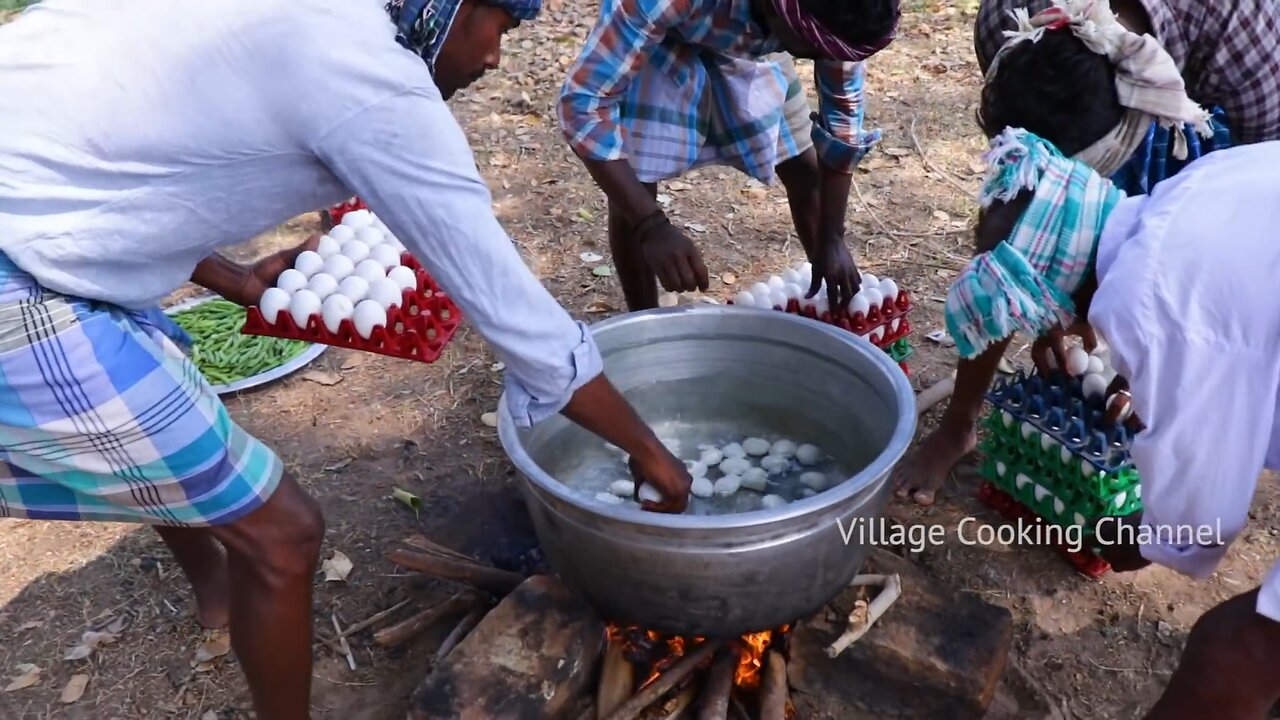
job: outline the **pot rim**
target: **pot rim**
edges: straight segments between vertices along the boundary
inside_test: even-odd
[[[644,527],[686,530],[713,530],[762,526],[809,515],[844,504],[881,480],[885,480],[911,444],[916,430],[915,396],[909,380],[889,355],[865,338],[826,323],[790,313],[756,308],[708,304],[654,309],[618,315],[588,326],[592,333],[622,326],[660,321],[666,317],[689,313],[715,314],[766,313],[779,322],[808,323],[810,328],[850,345],[857,352],[872,359],[872,364],[889,382],[901,410],[887,445],[868,465],[835,488],[776,508],[721,515],[698,515],[657,513],[624,506],[604,505],[581,496],[545,472],[532,458],[519,439],[519,434],[504,397],[499,406],[499,439],[510,459],[524,478],[536,491],[549,494],[587,514],[603,517],[615,522]]]

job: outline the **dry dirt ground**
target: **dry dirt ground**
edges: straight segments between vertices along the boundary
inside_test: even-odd
[[[329,387],[296,377],[228,401],[235,418],[274,447],[324,507],[328,523],[324,558],[339,550],[355,563],[347,582],[316,581],[315,618],[327,634],[334,612],[348,625],[410,596],[426,604],[447,595],[447,587],[412,585],[381,553],[396,539],[464,511],[467,502],[514,492],[512,470],[481,414],[495,407],[501,377],[479,336],[465,326],[440,361],[430,367],[338,350],[325,353],[313,367],[338,373],[342,381]],[[153,533],[134,527],[3,521],[0,535],[0,688],[30,663],[41,669],[38,684],[0,695],[2,718],[190,718],[226,720],[251,716],[245,686],[231,654],[193,670],[194,657],[207,638],[194,624],[184,579]],[[1075,574],[1050,550],[1022,547],[974,547],[956,541],[953,528],[964,515],[999,522],[974,499],[972,473],[959,472],[947,485],[944,500],[930,510],[896,504],[888,512],[903,523],[947,523],[954,536],[915,558],[942,580],[1012,609],[1017,622],[1014,657],[1007,677],[1022,705],[1002,699],[994,716],[1037,717],[1050,705],[1074,717],[1137,718],[1158,695],[1197,616],[1216,602],[1254,586],[1278,549],[1277,493],[1269,481],[1257,497],[1252,523],[1217,574],[1198,585],[1159,568],[1090,582]],[[982,145],[972,120],[979,77],[971,53],[972,8],[941,4],[912,7],[903,20],[901,38],[870,63],[868,123],[885,131],[884,143],[862,166],[850,207],[850,238],[865,270],[893,277],[917,299],[912,375],[922,385],[944,375],[952,361],[950,351],[932,347],[923,334],[940,326],[939,311],[947,280],[965,259]],[[453,103],[493,189],[497,211],[535,272],[578,317],[598,321],[623,305],[614,278],[595,276],[578,256],[586,250],[608,256],[602,197],[562,143],[552,108],[564,69],[596,15],[593,4],[555,9],[510,37],[502,70],[461,95]],[[744,282],[801,260],[781,188],[759,189],[734,172],[710,168],[662,188],[669,213],[694,232],[716,277],[730,272]],[[380,650],[365,633],[354,637],[355,671],[319,642],[313,706],[316,719],[403,718],[407,697],[447,627],[398,652]],[[266,234],[234,252],[244,259],[300,240],[317,225],[309,215]],[[115,625],[120,638],[84,660],[64,660],[84,631]],[[90,676],[81,699],[64,705],[59,694],[75,673]],[[421,516],[388,497],[397,485],[422,497]],[[734,288],[717,279],[710,294],[725,299]]]

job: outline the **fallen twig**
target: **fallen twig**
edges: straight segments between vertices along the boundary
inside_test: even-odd
[[[362,621],[350,626],[340,633],[339,639],[345,638],[382,621],[410,603],[413,599],[406,599],[386,609],[377,613]]]
[[[519,574],[495,568],[475,561],[447,557],[440,555],[397,549],[388,553],[388,558],[393,562],[404,567],[440,578],[468,583],[482,590],[502,596],[506,595],[527,579]]]
[[[953,178],[950,173],[935,166],[928,157],[924,151],[914,130],[917,119],[913,114],[909,129],[909,135],[916,151],[925,167],[929,170],[937,174],[954,187],[960,191],[962,195],[969,196],[973,194],[974,190],[966,187]]]
[[[736,644],[731,644],[724,649],[714,661],[704,681],[699,706],[699,720],[727,720],[735,670],[738,664],[739,656]]]
[[[396,624],[375,632],[374,639],[377,644],[385,646],[392,646],[402,643],[424,631],[441,618],[470,608],[480,600],[471,591],[462,591],[445,601],[433,607],[420,612]]]
[[[615,710],[606,720],[633,720],[642,712],[687,676],[724,645],[721,641],[710,640],[679,659],[664,673],[650,684],[643,688]]]
[[[785,720],[788,697],[788,685],[786,661],[780,652],[771,649],[766,654],[764,669],[764,676],[762,680],[760,694],[760,720]]]
[[[848,617],[849,624],[848,629],[826,649],[828,656],[834,658],[841,654],[847,647],[865,635],[875,623],[899,597],[901,593],[901,580],[899,574],[891,575],[858,575],[849,586],[879,586],[883,589],[868,605],[860,604],[855,607]]]
[[[351,670],[353,671],[357,669],[356,661],[337,618],[335,610],[331,615],[332,624],[337,635],[337,640]]]
[[[956,373],[952,372],[948,377],[933,384],[916,395],[916,415],[922,414],[943,400],[949,397],[954,393],[955,387]]]
[[[489,611],[489,607],[481,605],[474,608],[465,616],[458,623],[442,643],[433,657],[433,664],[439,663],[476,627]]]
[[[432,553],[455,559],[471,562],[477,562],[475,558],[466,555],[460,552],[434,542],[420,534],[416,534],[407,538],[402,541],[405,545],[425,552]]]

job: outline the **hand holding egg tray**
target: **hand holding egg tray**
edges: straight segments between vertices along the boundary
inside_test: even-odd
[[[861,273],[862,285],[845,312],[833,312],[828,305],[825,284],[813,298],[806,298],[805,293],[812,280],[812,264],[804,262],[736,294],[730,303],[738,306],[769,308],[795,314],[836,326],[865,338],[889,354],[907,372],[905,361],[912,351],[905,339],[913,330],[907,315],[913,308],[909,294],[890,278],[879,278],[869,273]]]
[[[316,251],[301,253],[292,269],[285,271],[256,307],[249,308],[243,333],[308,341],[429,363],[436,361],[462,321],[461,311],[373,213],[363,209],[343,214],[341,224],[322,237]]]

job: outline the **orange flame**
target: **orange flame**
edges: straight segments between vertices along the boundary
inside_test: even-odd
[[[692,647],[700,644],[706,640],[700,636],[689,638],[678,636],[665,636],[655,631],[636,628],[626,628],[610,624],[607,629],[610,643],[619,644],[638,655],[644,655],[661,652],[661,656],[648,667],[649,672],[638,688],[649,686]],[[777,636],[789,632],[791,626],[784,626],[775,631],[766,631],[744,635],[741,639],[738,665],[735,670],[734,683],[736,687],[747,690],[754,690],[759,687],[765,654]]]

